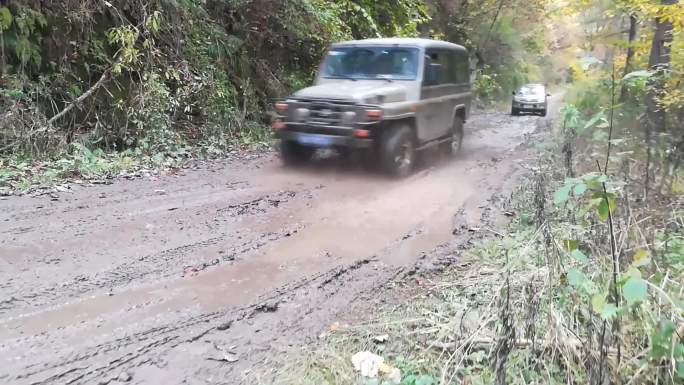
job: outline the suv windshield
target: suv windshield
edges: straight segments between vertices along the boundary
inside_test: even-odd
[[[544,88],[541,86],[524,86],[519,89],[517,93],[518,96],[540,96],[544,95]]]
[[[326,78],[369,79],[412,80],[417,79],[419,52],[417,48],[393,47],[338,47],[329,51],[322,67],[322,76]]]

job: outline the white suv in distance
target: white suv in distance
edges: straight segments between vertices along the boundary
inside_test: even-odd
[[[526,84],[513,93],[513,97],[511,114],[515,116],[519,115],[524,112],[538,114],[546,117],[548,105],[548,98],[550,95],[546,90],[545,86],[541,84]]]

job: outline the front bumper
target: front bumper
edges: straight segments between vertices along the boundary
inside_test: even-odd
[[[358,138],[353,136],[351,129],[348,135],[315,133],[284,128],[275,132],[275,137],[281,140],[293,141],[305,146],[323,148],[341,148],[339,147],[361,149],[373,147],[374,142],[373,138]]]
[[[520,111],[541,111],[546,110],[546,103],[520,102],[514,102],[512,106],[516,109]]]

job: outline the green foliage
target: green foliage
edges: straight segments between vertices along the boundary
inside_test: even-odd
[[[107,179],[121,175],[134,175],[142,170],[161,170],[178,166],[181,160],[175,156],[157,153],[150,155],[143,154],[139,149],[112,153],[107,153],[98,148],[92,149],[79,142],[75,142],[70,145],[69,151],[63,154],[59,158],[40,161],[18,155],[0,161],[0,189],[6,192],[23,193],[28,193],[36,189],[48,187],[60,184],[66,177],[87,180],[98,180]]]
[[[640,278],[636,277],[630,277],[623,287],[623,295],[628,304],[633,304],[637,302],[643,301],[647,297],[648,293],[648,287],[646,281]]]
[[[116,46],[118,50],[116,55],[118,59],[118,63],[114,67],[113,72],[117,74],[121,72],[124,68],[137,64],[143,55],[136,46],[136,43],[139,37],[139,31],[131,25],[121,26],[122,27],[112,28],[107,34],[107,38],[110,45]]]
[[[18,68],[22,69],[27,68],[35,69],[40,67],[42,63],[41,43],[43,38],[38,32],[47,27],[47,20],[44,14],[37,10],[27,7],[18,7],[14,8],[2,7],[0,10],[0,32],[2,36],[3,53],[9,53]],[[7,58],[3,57],[3,61]]]
[[[488,73],[487,69],[483,70],[478,70],[473,86],[473,91],[479,100],[485,103],[489,103],[500,98],[503,92],[503,89],[497,80],[498,75],[495,73]]]
[[[25,119],[15,120],[12,127],[0,127],[3,141],[6,149],[27,147],[34,155],[49,156],[66,151],[75,137],[82,137],[90,146],[119,151],[139,146],[146,153],[157,151],[173,153],[188,145],[199,144],[217,149],[266,141],[264,106],[273,97],[279,97],[310,83],[323,51],[331,42],[354,37],[391,36],[415,36],[419,24],[430,20],[425,2],[419,0],[371,1],[290,0],[282,2],[255,0],[206,2],[161,0],[147,4],[129,0],[109,3],[67,1],[60,5],[40,7],[40,3],[20,0],[0,9],[0,26],[6,75],[0,81],[0,108],[22,108]],[[89,90],[106,70],[110,75],[105,84],[52,127],[45,127],[45,121]],[[25,138],[35,132],[49,133],[50,139],[25,143]]]
[[[413,375],[409,375],[402,380],[401,385],[436,385],[440,382],[433,377],[428,375],[419,375],[421,376]]]
[[[13,16],[10,10],[6,7],[0,7],[0,32],[4,32],[5,30],[9,29],[12,24],[13,18]]]

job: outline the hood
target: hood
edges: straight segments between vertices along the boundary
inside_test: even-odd
[[[389,82],[381,80],[358,80],[356,81],[344,80],[342,81],[328,82],[303,89],[293,95],[300,98],[348,100],[365,104],[376,104],[406,101],[406,88],[398,81]],[[382,96],[382,101],[378,100]]]

